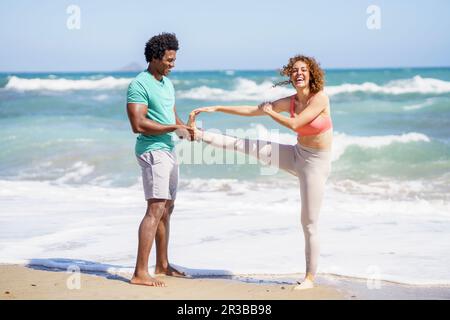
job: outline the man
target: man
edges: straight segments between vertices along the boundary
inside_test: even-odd
[[[193,130],[182,122],[176,114],[174,88],[170,80],[166,77],[175,65],[176,53],[179,47],[175,34],[163,33],[153,37],[146,43],[145,56],[148,66],[147,70],[139,74],[129,85],[127,97],[127,113],[134,133],[139,133],[136,143],[135,151],[139,165],[141,166],[145,197],[147,201],[147,210],[139,228],[139,236],[138,251],[135,271],[130,283],[134,284],[160,287],[165,286],[164,282],[150,276],[148,269],[148,261],[154,238],[156,243],[156,261],[155,274],[162,274],[172,276],[185,276],[185,274],[173,268],[168,261],[168,251],[170,216],[173,211],[178,181],[178,170],[172,137],[174,131],[190,140],[193,135]]]

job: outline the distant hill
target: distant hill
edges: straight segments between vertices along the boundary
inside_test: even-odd
[[[138,63],[134,62],[133,62],[117,70],[120,71],[140,71],[144,69],[144,67]]]

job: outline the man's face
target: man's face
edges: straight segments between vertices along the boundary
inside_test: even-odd
[[[170,73],[171,69],[175,67],[176,54],[176,50],[166,50],[164,55],[161,60],[155,60],[157,69],[159,74],[166,76]]]

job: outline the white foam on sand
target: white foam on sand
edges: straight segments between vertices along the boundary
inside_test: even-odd
[[[170,250],[172,263],[196,275],[262,274],[291,274],[304,272],[304,246],[300,223],[300,204],[298,188],[293,180],[277,186],[261,184],[256,188],[239,181],[204,181],[208,187],[203,187],[201,179],[190,183],[186,181],[179,191],[175,211],[172,217]],[[29,263],[48,267],[78,265],[82,270],[128,272],[133,269],[137,247],[137,230],[145,210],[145,204],[140,184],[127,188],[108,188],[93,186],[71,186],[32,181],[0,181],[0,263]],[[422,200],[406,201],[391,199],[377,199],[343,192],[329,185],[326,191],[320,220],[321,248],[320,273],[380,279],[415,284],[450,284],[450,244],[448,237],[450,214],[447,203]],[[238,184],[242,187],[239,193],[232,192]],[[154,251],[150,262],[154,264]]]

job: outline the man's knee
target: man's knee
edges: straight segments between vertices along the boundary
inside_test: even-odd
[[[165,205],[164,210],[163,208],[163,213],[161,217],[161,219],[162,221],[171,219],[170,218],[170,216],[174,209],[174,202],[172,200],[168,200]]]
[[[174,209],[174,201],[172,200],[168,200],[166,204],[166,215],[171,215]]]
[[[164,214],[166,210],[166,200],[152,199],[150,200],[148,200],[148,204],[147,208],[146,215],[150,215],[154,216],[158,218],[161,218]]]

